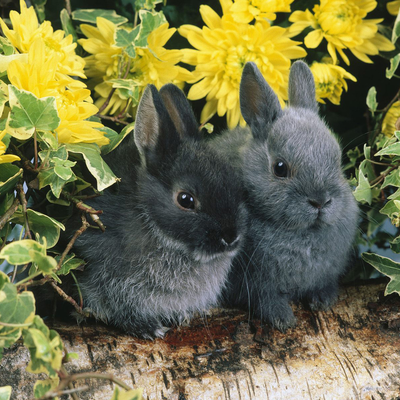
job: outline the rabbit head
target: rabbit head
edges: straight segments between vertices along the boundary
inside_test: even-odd
[[[348,202],[354,202],[350,190],[341,170],[341,150],[339,144],[326,125],[318,115],[318,107],[315,98],[315,85],[311,71],[303,61],[297,61],[292,66],[289,78],[289,100],[288,107],[282,110],[278,98],[259,71],[254,63],[247,63],[244,69],[240,89],[240,97],[242,113],[251,130],[254,139],[246,155],[244,177],[248,183],[249,204],[253,211],[271,223],[278,224],[287,229],[299,229],[334,224],[338,216],[345,211]]]
[[[232,169],[203,140],[191,108],[182,91],[171,83],[162,87],[159,93],[151,84],[145,91],[138,109],[135,131],[135,142],[142,159],[137,182],[137,201],[152,231],[164,245],[171,249],[181,251],[199,261],[206,261],[222,255],[232,256],[236,253],[242,235],[241,230],[243,212],[239,183],[233,183]]]

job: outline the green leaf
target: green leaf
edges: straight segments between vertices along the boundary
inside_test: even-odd
[[[396,71],[399,65],[400,61],[400,54],[398,54],[390,60],[390,68],[387,68],[386,71],[386,78],[391,79]]]
[[[37,398],[41,398],[45,396],[48,391],[56,389],[59,384],[59,378],[58,376],[55,378],[51,378],[44,380],[38,380],[35,382],[34,389],[34,397]]]
[[[65,8],[61,10],[60,14],[60,18],[62,26],[62,28],[65,32],[65,36],[72,35],[73,39],[73,42],[76,43],[78,38],[77,34],[67,10]]]
[[[109,128],[104,127],[104,129],[102,128],[101,130],[106,132],[105,136],[110,139],[110,143],[101,147],[101,155],[105,155],[117,148],[124,138],[126,138],[128,134],[132,132],[134,128],[135,124],[134,122],[124,127],[120,134],[114,131]]]
[[[400,253],[400,236],[398,236],[390,242],[390,248],[396,253]]]
[[[56,198],[59,198],[63,188],[68,182],[72,182],[76,180],[76,176],[73,174],[70,179],[66,180],[61,178],[55,173],[54,168],[48,168],[50,169],[40,171],[38,175],[39,185],[39,190],[46,186],[50,185],[51,190]]]
[[[68,152],[80,154],[82,155],[85,161],[87,167],[96,180],[97,182],[97,187],[100,192],[115,183],[118,179],[117,178],[102,158],[100,153],[100,149],[98,145],[92,144],[75,143],[73,144],[67,144],[67,148]]]
[[[69,254],[66,258],[63,263],[60,269],[60,270],[57,271],[57,275],[66,275],[72,270],[74,270],[84,265],[85,261],[81,259],[77,258],[76,259],[74,254]],[[60,256],[56,257],[57,262],[59,262]]]
[[[113,88],[118,89],[118,93],[120,97],[126,100],[131,100],[133,106],[138,105],[140,97],[139,92],[140,94],[140,89],[137,81],[130,79],[111,79],[106,82],[111,83]]]
[[[400,35],[400,13],[398,13],[398,14],[395,21],[392,33],[392,37],[391,40],[393,44],[395,43]]]
[[[396,155],[400,156],[400,142],[396,142],[396,143],[390,145],[384,148],[375,154],[376,156],[389,155]]]
[[[400,187],[400,170],[398,169],[394,169],[390,174],[386,176],[382,185],[381,188],[382,189],[388,186]]]
[[[38,132],[38,140],[44,142],[53,150],[57,150],[59,146],[58,142],[56,138],[52,133],[48,132]]]
[[[11,386],[2,386],[4,387],[0,387],[0,400],[10,400],[11,396],[12,390]]]
[[[8,90],[7,86],[4,82],[0,80],[0,116],[2,116],[6,102],[8,101]]]
[[[8,133],[20,140],[24,140],[28,139],[33,135],[34,131],[51,131],[57,128],[60,123],[60,119],[58,115],[55,97],[47,97],[39,99],[31,93],[24,90],[20,90],[9,84],[9,102],[11,110],[7,120],[6,128]]]
[[[57,332],[48,328],[40,317],[36,315],[34,318],[32,326],[23,332],[24,344],[29,350],[31,356],[31,360],[26,370],[33,373],[39,373],[44,372],[51,378],[57,378],[57,373],[60,369],[62,364],[63,350],[63,345],[60,337]]]
[[[4,273],[0,271],[0,278],[3,283],[1,284],[0,297],[0,322],[9,326],[0,325],[0,349],[11,345],[20,337],[22,329],[30,326],[33,322],[35,315],[35,299],[32,292],[26,291],[19,294],[18,293],[15,285],[4,280],[9,278]]]
[[[51,274],[55,271],[57,267],[57,263],[55,259],[53,257],[41,254],[42,253],[38,252],[32,250],[28,253],[31,255],[33,261],[37,267],[43,274],[43,275],[47,275]]]
[[[51,160],[52,163],[54,163],[54,171],[59,177],[65,181],[68,181],[73,175],[72,167],[75,166],[76,162],[72,162],[68,160],[64,160],[56,157],[53,157]]]
[[[367,96],[366,103],[370,110],[372,114],[373,116],[374,114],[374,113],[377,109],[378,104],[376,100],[376,98],[377,92],[375,87],[371,87],[368,92]]]
[[[368,180],[360,169],[359,172],[359,178],[358,185],[355,190],[353,194],[354,194],[354,196],[358,202],[371,204],[372,200],[372,193],[370,185]]]
[[[138,389],[126,391],[116,386],[113,393],[111,400],[142,400],[142,389]]]
[[[164,0],[134,0],[135,11],[137,12],[138,11],[142,9],[150,10],[154,10],[155,6],[163,1]],[[126,6],[126,1],[130,1],[128,0],[122,0],[123,4],[125,3]]]
[[[124,17],[117,14],[114,10],[104,9],[79,9],[72,12],[72,19],[90,23],[95,24],[97,17],[102,17],[106,19],[116,25],[121,25],[128,21],[128,19]]]
[[[370,264],[381,273],[389,277],[390,281],[386,287],[385,292],[385,296],[395,292],[400,294],[400,264],[386,257],[371,253],[362,253],[362,259]]]
[[[13,189],[21,177],[23,172],[23,169],[17,166],[10,163],[1,164],[0,171],[0,197],[9,192]]]
[[[56,245],[59,239],[60,234],[60,230],[66,231],[64,225],[58,221],[46,215],[28,208],[27,213],[28,219],[31,230],[35,233],[37,233],[42,237],[46,237],[47,244],[47,248],[50,248]]]
[[[116,30],[115,35],[115,45],[118,47],[123,48],[129,57],[134,58],[135,58],[136,54],[134,41],[138,34],[140,27],[141,26],[137,26],[136,28],[131,31],[127,31],[127,30],[121,28]]]
[[[42,23],[45,19],[45,7],[47,0],[32,0],[32,3],[34,6],[35,11],[38,17],[40,23]]]
[[[8,244],[1,250],[0,255],[0,259],[4,259],[12,265],[21,265],[29,263],[33,261],[32,257],[30,253],[32,251],[40,253],[46,256],[46,247],[36,241],[29,239],[12,242]]]
[[[380,211],[380,213],[389,216],[389,218],[392,218],[395,213],[399,213],[400,210],[399,209],[396,205],[395,200],[389,200],[385,205]]]
[[[161,25],[166,22],[165,15],[161,12],[154,13],[144,10],[139,10],[139,16],[141,21],[139,33],[135,41],[136,47],[147,47],[147,39],[150,33]]]

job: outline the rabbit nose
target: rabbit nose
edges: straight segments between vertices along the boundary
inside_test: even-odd
[[[224,246],[232,246],[236,244],[239,240],[239,234],[238,236],[235,228],[225,228],[222,232],[222,236],[221,241]]]
[[[308,199],[309,204],[311,204],[314,208],[319,209],[321,209],[330,203],[331,203],[331,199],[330,198],[328,199],[319,199],[321,200]]]

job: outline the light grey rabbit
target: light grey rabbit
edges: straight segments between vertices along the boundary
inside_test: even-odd
[[[350,187],[341,170],[341,151],[338,142],[318,115],[314,81],[311,71],[303,61],[297,61],[292,66],[289,78],[289,105],[283,111],[276,95],[264,79],[254,63],[247,63],[244,68],[240,88],[240,100],[242,114],[250,129],[238,129],[225,135],[216,147],[224,149],[238,169],[242,169],[247,206],[249,213],[249,225],[244,249],[235,260],[224,295],[230,304],[248,306],[255,317],[268,321],[275,327],[283,331],[297,323],[289,302],[307,300],[312,309],[327,308],[336,300],[338,288],[338,279],[344,272],[348,262],[357,228],[358,208]]]
[[[109,190],[105,195],[87,202],[93,207],[104,211],[100,219],[106,226],[105,234],[91,229],[79,238],[76,245],[79,253],[88,263],[82,275],[78,278],[85,305],[92,311],[95,317],[123,329],[131,334],[147,338],[162,337],[171,323],[178,323],[191,316],[194,312],[206,310],[215,304],[226,281],[233,257],[237,254],[244,239],[246,212],[242,199],[240,181],[224,158],[218,155],[202,138],[191,108],[182,91],[172,84],[167,84],[159,91],[152,85],[146,88],[138,108],[134,136],[109,155],[108,161],[117,175],[122,179],[117,192]]]

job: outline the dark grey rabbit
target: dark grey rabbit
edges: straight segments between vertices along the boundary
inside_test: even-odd
[[[292,66],[289,79],[289,105],[283,111],[277,97],[265,80],[254,63],[247,63],[244,68],[240,88],[241,112],[250,129],[239,129],[222,139],[226,141],[223,147],[219,142],[218,147],[225,148],[238,169],[242,169],[249,214],[249,227],[244,249],[235,260],[224,295],[232,305],[249,306],[255,316],[269,322],[275,327],[283,331],[296,324],[296,320],[290,305],[291,301],[307,300],[312,309],[328,308],[337,297],[338,279],[345,272],[357,228],[358,208],[350,187],[343,175],[341,167],[341,151],[338,142],[318,115],[318,108],[315,98],[315,85],[311,71],[303,61],[297,61]]]
[[[80,237],[76,245],[79,252],[88,263],[79,281],[85,304],[96,318],[117,326],[134,335],[147,338],[163,336],[167,330],[166,325],[181,322],[197,311],[203,311],[215,304],[227,278],[232,259],[237,253],[244,238],[246,212],[242,202],[239,180],[228,163],[203,141],[193,113],[182,91],[170,83],[164,86],[159,93],[153,85],[146,88],[138,108],[133,140],[123,143],[107,160],[121,180],[117,193],[108,191],[88,204],[104,211],[101,218],[106,227],[105,233],[89,230]]]

